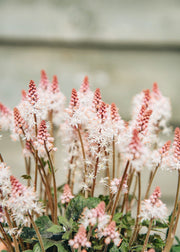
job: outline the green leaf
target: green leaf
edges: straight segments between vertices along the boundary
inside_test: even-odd
[[[26,174],[22,175],[21,177],[26,180],[31,179],[31,176]]]
[[[34,247],[33,248],[33,252],[41,252],[41,248],[39,244],[40,243],[36,243]]]
[[[68,220],[67,219],[66,217],[60,216],[58,218],[59,224],[60,224],[67,229],[73,228],[72,227],[73,222],[72,219]]]
[[[120,250],[117,246],[113,245],[112,249],[111,247],[109,251],[112,252],[119,252]]]
[[[113,220],[117,223],[115,224],[119,223],[118,224],[122,221],[120,220],[123,214],[124,213],[116,213],[113,218]]]
[[[66,212],[66,215],[67,219],[68,219],[72,218],[75,222],[76,221],[79,219],[82,212],[85,207],[86,207],[90,208],[88,209],[95,208],[100,201],[100,199],[99,198],[91,197],[87,199],[86,199],[82,196],[79,195],[72,199],[68,205]]]
[[[120,246],[119,251],[122,252],[128,252],[129,250],[129,244],[127,242],[123,241]]]
[[[157,228],[168,228],[168,224],[164,222],[158,221],[157,220],[154,226],[153,224],[153,229],[154,227]]]
[[[106,205],[107,206],[109,202],[109,195],[99,195],[99,197],[97,197],[101,200],[99,201],[104,201]]]
[[[66,240],[70,240],[69,239],[72,233],[72,230],[68,231],[67,231],[63,234],[62,239]]]
[[[104,246],[104,244],[96,244],[94,245],[93,246],[93,251],[98,251],[99,249],[101,252]]]
[[[180,239],[176,236],[175,235],[176,242],[177,240],[178,245],[180,245]]]
[[[25,252],[32,252],[34,250],[24,250],[26,251],[22,251]]]
[[[63,228],[60,226],[53,224],[55,225],[53,225],[45,231],[50,232],[54,233],[52,234],[56,234],[62,232],[63,232]]]
[[[52,221],[50,220],[48,216],[40,216],[35,222],[37,226],[40,230],[41,231],[46,230],[52,226],[53,225],[54,225]]]
[[[58,252],[67,252],[69,251],[65,249],[62,244],[59,244],[55,246],[58,248]]]
[[[172,247],[170,251],[171,252],[180,252],[180,245],[176,245],[172,246]]]
[[[20,236],[23,241],[29,243],[33,243],[36,239],[37,241],[36,233],[33,228],[25,227],[23,227],[22,231]]]

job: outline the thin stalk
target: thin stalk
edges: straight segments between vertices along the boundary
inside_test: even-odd
[[[79,138],[81,145],[82,153],[83,157],[84,169],[84,183],[86,183],[87,168],[86,165],[86,158],[84,146],[82,138],[79,127],[79,126],[78,124],[77,130]]]
[[[10,238],[9,237],[6,233],[3,227],[1,221],[0,224],[0,230],[4,238],[4,240],[2,239],[3,240],[2,243],[4,241],[5,242],[5,246],[9,249],[9,251],[13,252],[13,249]]]
[[[174,222],[176,211],[178,201],[180,186],[180,170],[178,170],[178,179],[177,188],[175,201],[174,206],[173,212],[171,218],[169,229],[167,238],[166,243],[164,250],[164,252],[166,252],[170,251],[172,231],[174,226]]]
[[[51,169],[52,173],[53,181],[54,197],[54,223],[57,224],[57,191],[56,184],[55,173],[51,158],[51,157],[48,150],[45,142],[44,141],[44,146],[47,154]]]
[[[51,112],[50,110],[48,114],[50,125],[50,133],[51,137],[54,137],[53,124],[53,110],[51,110]]]
[[[176,216],[176,218],[172,233],[172,244],[175,236],[175,235],[178,223],[180,215],[180,200],[178,203],[178,208]]]
[[[136,221],[134,231],[129,243],[129,246],[131,246],[136,238],[137,238],[139,225],[139,216],[140,212],[141,200],[141,176],[140,172],[137,172],[138,180],[138,201],[137,208]]]
[[[52,218],[53,219],[54,212],[53,208],[54,209],[52,196],[49,183],[45,170],[44,171],[44,166],[39,156],[37,156],[38,160],[38,162],[39,162],[42,169],[43,174],[42,176],[41,170],[39,166],[38,167],[42,182],[43,182],[45,189],[46,190],[49,201],[49,205],[51,210]],[[35,150],[32,144],[33,143],[30,143],[31,147],[33,150],[34,153],[35,151]],[[44,174],[44,179],[43,177]],[[45,177],[45,182],[44,180]],[[34,157],[35,159],[35,156]]]
[[[117,161],[118,161],[117,166],[117,177],[120,177],[120,170],[121,158],[121,154],[119,151],[117,158],[118,156]]]
[[[73,167],[72,176],[72,177],[71,181],[72,179],[71,184],[71,191],[73,195],[74,184],[75,182],[75,173],[76,167]]]
[[[145,241],[142,249],[141,252],[143,252],[147,249],[146,248],[149,238],[151,229],[152,227],[153,219],[153,217],[150,221],[147,234],[146,235]]]
[[[109,195],[111,199],[112,196],[110,186],[111,181],[110,180],[110,176],[109,165],[108,158],[108,154],[105,150],[105,155],[107,159],[106,164],[106,176],[108,177],[108,181]]]
[[[148,198],[150,189],[154,178],[160,165],[160,162],[156,167],[154,171],[154,172],[151,173],[149,182],[145,196],[145,200],[146,199]]]
[[[113,218],[116,208],[119,198],[120,194],[121,191],[123,186],[124,180],[126,176],[129,165],[129,159],[126,164],[126,166],[122,177],[121,182],[119,186],[115,201],[112,209],[111,215],[111,219],[113,219]]]
[[[133,191],[132,198],[130,203],[130,207],[132,207],[132,204],[135,197],[137,187],[138,181],[137,175],[136,178]]]
[[[0,161],[3,162],[4,162],[3,158],[0,152]]]
[[[9,213],[8,212],[7,207],[4,208],[4,209],[8,225],[10,229],[13,229],[13,225],[11,220],[10,217]],[[15,250],[16,252],[20,252],[18,242],[14,234],[12,234],[13,244],[14,242]]]
[[[37,189],[37,180],[38,166],[38,152],[39,151],[35,150],[35,171],[34,186],[34,191],[38,190]],[[35,129],[35,133],[36,139],[38,134],[37,123],[37,118],[35,113],[34,115]]]
[[[94,191],[96,182],[97,171],[99,162],[99,155],[96,160],[95,168],[93,182],[91,193],[91,197],[95,196],[94,195]],[[100,151],[100,147],[99,145],[97,153],[101,152]]]
[[[134,168],[132,172],[131,172],[127,182],[128,189],[128,193],[124,195],[124,198],[121,210],[122,213],[124,211],[124,207],[129,197],[128,198],[130,190],[132,183],[134,172]]]
[[[112,146],[113,152],[113,170],[112,179],[116,178],[115,177],[115,151],[116,153],[115,146],[115,137],[113,136]]]
[[[73,169],[69,168],[68,175],[68,179],[67,183],[70,187],[71,181],[71,176],[72,170]],[[70,161],[70,165],[72,165],[74,157],[75,156],[72,156]]]
[[[45,252],[45,250],[41,236],[39,231],[32,217],[29,213],[28,211],[28,215],[30,219],[34,229],[38,238],[41,248],[42,252]]]
[[[5,240],[3,240],[0,236],[0,242],[4,244],[5,248],[8,248],[8,245]],[[12,251],[14,250],[9,250]]]

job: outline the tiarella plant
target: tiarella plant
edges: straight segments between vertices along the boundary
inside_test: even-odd
[[[155,82],[151,92],[148,88],[134,97],[133,104],[132,119],[128,122],[122,119],[115,104],[106,104],[102,99],[99,87],[94,92],[90,90],[88,79],[86,76],[79,90],[72,89],[71,99],[68,106],[66,106],[66,99],[60,90],[56,76],[54,76],[52,82],[48,80],[46,73],[42,70],[40,82],[38,86],[31,79],[28,91],[23,90],[21,102],[12,110],[0,103],[0,129],[10,132],[12,140],[20,142],[25,163],[25,174],[21,176],[28,182],[24,185],[14,177],[3,159],[3,153],[0,156],[0,241],[9,252],[30,251],[88,252],[97,251],[113,252],[144,251],[180,251],[180,240],[175,236],[180,212],[179,192],[180,188],[180,128],[175,128],[173,145],[170,141],[162,141],[171,129],[167,126],[171,115],[171,109],[169,99],[163,96]],[[160,188],[152,182],[159,169],[176,172],[178,177],[177,190],[174,201],[174,208],[168,211],[166,205],[160,200],[161,194]],[[58,136],[61,140],[64,150],[63,167],[67,172],[63,185],[56,184],[56,168],[54,156],[57,149],[54,143]],[[149,179],[144,192],[142,192],[142,173],[145,168],[149,173]],[[177,244],[173,245],[174,238],[176,238]]]

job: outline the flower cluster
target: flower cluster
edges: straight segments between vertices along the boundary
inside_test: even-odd
[[[158,187],[156,187],[153,193],[149,198],[149,199],[144,200],[141,205],[141,210],[140,217],[142,218],[142,222],[144,220],[149,220],[153,219],[157,220],[166,221],[167,217],[167,209],[165,204],[159,199],[161,195],[160,188]]]
[[[35,246],[40,246],[41,251],[45,252],[44,244],[51,247],[56,246],[64,251],[110,251],[117,247],[131,251],[144,251],[148,248],[154,248],[153,239],[159,239],[157,250],[170,251],[177,225],[180,209],[178,198],[180,189],[178,185],[172,216],[170,222],[167,221],[167,209],[165,205],[160,199],[161,193],[158,186],[149,198],[149,193],[158,169],[178,172],[178,181],[180,181],[180,128],[174,129],[174,142],[161,140],[161,135],[167,135],[170,131],[168,124],[171,113],[170,100],[162,94],[158,87],[157,82],[153,84],[152,90],[148,89],[135,96],[133,100],[132,117],[128,122],[121,118],[116,103],[108,104],[103,100],[99,87],[94,92],[90,89],[88,77],[84,78],[79,90],[72,89],[70,101],[66,107],[66,99],[59,87],[57,76],[53,75],[52,82],[48,78],[46,72],[42,69],[39,86],[31,79],[27,91],[23,90],[21,100],[12,111],[0,102],[0,129],[10,131],[12,140],[20,141],[25,164],[26,172],[23,176],[27,181],[27,186],[23,185],[11,174],[10,169],[4,162],[0,154],[0,231],[4,244],[8,246],[8,251],[12,251],[15,245],[15,251],[24,250],[34,249],[32,244],[28,244],[28,239],[22,242],[19,235],[23,228],[32,235],[32,224],[39,242]],[[56,184],[57,178],[56,174],[55,143],[56,137],[60,137],[64,151],[62,168],[66,170],[68,176],[64,178],[64,188]],[[165,241],[161,237],[153,235],[149,238],[151,229],[156,220],[168,226],[168,235]],[[142,183],[141,176],[143,169],[147,169],[150,173],[144,201],[141,194]],[[149,221],[149,227],[145,239],[139,234],[144,220]],[[37,226],[35,220],[43,211],[38,199],[38,194],[46,209],[46,216],[42,216]],[[53,235],[61,234],[62,239],[61,243],[53,242]],[[137,208],[136,217],[131,216],[131,210],[135,203]],[[13,241],[13,246],[6,232],[6,227]],[[47,222],[48,229],[44,227],[40,225]],[[104,193],[98,195],[101,189]]]

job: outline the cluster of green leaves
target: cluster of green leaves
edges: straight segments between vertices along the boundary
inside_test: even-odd
[[[41,216],[35,221],[40,233],[43,240],[44,246],[47,252],[53,251],[64,252],[71,252],[71,248],[68,244],[69,239],[73,239],[74,235],[77,233],[79,225],[79,220],[83,211],[85,207],[90,208],[88,209],[94,208],[103,200],[107,206],[109,202],[109,197],[101,195],[98,198],[94,197],[90,197],[86,199],[81,195],[78,195],[70,201],[70,203],[66,206],[59,203],[59,211],[64,214],[58,217],[58,225],[56,225],[52,222],[48,216]],[[120,232],[122,240],[120,247],[116,247],[113,243],[109,244],[106,251],[115,252],[141,251],[143,246],[146,234],[139,234],[135,242],[129,248],[129,242],[132,235],[133,230],[135,223],[135,219],[132,217],[130,212],[124,215],[120,212],[116,212],[113,219],[116,223],[117,229]],[[165,231],[163,231],[167,229],[167,224],[155,221],[152,228],[155,234],[150,235],[148,243],[146,248],[154,248],[156,252],[161,252],[165,244],[159,232],[161,231],[165,233]],[[31,250],[26,250],[26,252],[40,252],[41,250],[36,234],[33,228],[28,227],[24,227],[21,234],[21,237],[24,242],[30,244]],[[103,238],[99,240],[96,236],[95,227],[91,231],[91,236],[90,240],[92,245],[91,248],[87,249],[88,252],[99,251],[104,251],[105,244]],[[180,251],[180,241],[176,238],[178,244],[172,247],[171,252],[175,252]],[[146,228],[150,225],[148,221],[144,221],[140,226]]]

